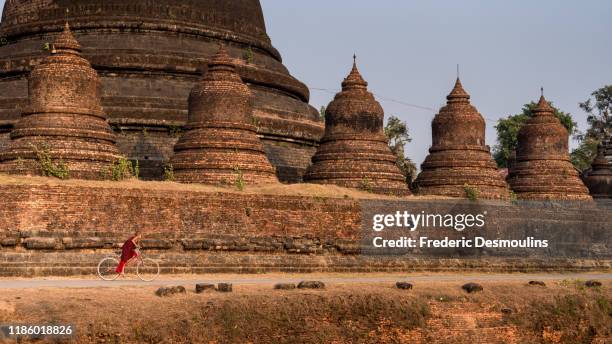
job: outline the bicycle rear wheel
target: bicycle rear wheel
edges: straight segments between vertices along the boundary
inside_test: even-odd
[[[160,272],[159,263],[153,259],[147,258],[142,259],[138,261],[136,268],[136,273],[139,278],[143,281],[148,282],[155,280],[158,276]]]
[[[99,262],[97,269],[98,276],[103,280],[108,281],[112,281],[118,278],[119,274],[115,271],[119,263],[119,259],[112,257],[106,257]]]

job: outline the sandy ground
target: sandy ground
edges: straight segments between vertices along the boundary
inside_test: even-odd
[[[612,334],[611,312],[612,298],[612,281],[608,277],[600,288],[584,288],[584,281],[575,279],[573,274],[546,279],[546,287],[527,286],[530,274],[519,280],[510,274],[510,280],[487,280],[479,275],[453,277],[452,281],[434,281],[411,276],[408,280],[414,283],[414,289],[408,291],[396,289],[393,282],[333,281],[323,290],[273,290],[271,286],[263,284],[235,284],[232,293],[208,292],[196,295],[193,284],[184,284],[188,292],[168,297],[155,296],[156,285],[85,288],[33,288],[0,290],[0,324],[70,324],[76,327],[76,335],[64,340],[71,343],[378,343],[606,343]],[[482,281],[484,292],[468,295],[460,288],[464,279]],[[230,276],[222,276],[226,280],[231,280]]]
[[[297,283],[303,280],[319,280],[329,284],[389,283],[401,280],[417,282],[517,282],[535,280],[555,281],[571,279],[576,280],[612,280],[612,272],[599,272],[597,273],[578,273],[556,274],[547,273],[531,274],[522,273],[502,274],[467,273],[463,274],[449,273],[361,273],[357,274],[341,273],[286,274],[280,273],[256,274],[242,274],[162,275],[156,280],[152,282],[142,282],[134,275],[128,274],[124,277],[114,281],[103,281],[95,276],[31,278],[0,278],[0,289],[16,289],[49,287],[58,288],[87,288],[110,287],[139,286],[160,286],[172,284],[218,283],[223,282],[232,283],[236,285],[273,285],[277,283]]]

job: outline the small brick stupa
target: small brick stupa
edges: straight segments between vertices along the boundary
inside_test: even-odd
[[[570,161],[568,148],[569,134],[567,130],[555,115],[553,109],[542,95],[532,117],[526,123],[519,132],[516,161],[509,172],[508,181],[511,187],[519,199],[534,200],[591,200],[588,190],[580,178],[578,173]]]
[[[478,193],[478,197],[486,199],[508,199],[510,195],[508,185],[500,174],[496,164],[491,155],[489,147],[485,143],[485,121],[475,107],[470,104],[470,96],[463,88],[458,77],[454,87],[447,97],[447,105],[442,108],[432,122],[432,146],[427,157],[421,167],[422,171],[416,181],[420,195],[435,195],[464,198],[468,196],[466,187],[471,187]]]
[[[235,65],[224,48],[220,47],[219,51],[212,59],[202,81],[192,89],[189,99],[189,113],[186,131],[175,146],[175,156],[171,159],[176,181],[187,183],[198,183],[218,185],[230,185],[238,183],[254,184],[273,183],[278,181],[274,169],[266,157],[263,145],[256,133],[253,117],[253,97],[250,90],[237,73]]]
[[[115,137],[107,121],[100,102],[100,81],[99,77],[88,61],[81,56],[81,47],[66,22],[64,30],[50,47],[51,54],[32,70],[28,81],[29,93],[29,103],[23,110],[22,115],[11,134],[11,142],[0,155],[0,172],[16,174],[34,174],[53,175],[49,170],[61,166],[68,171],[70,178],[87,179],[103,179],[109,172],[111,163],[120,158],[119,152],[115,145]]]
[[[388,141],[383,131],[384,112],[381,106],[367,89],[367,82],[363,79],[354,63],[351,71],[342,84],[342,90],[328,106],[325,114],[326,130],[320,146],[312,159],[313,164],[309,167],[304,178],[305,182],[321,184],[333,184],[345,187],[366,190],[373,193],[399,195],[406,195],[410,193],[405,179],[396,164],[396,158],[392,153],[388,145]]]
[[[612,166],[605,157],[605,149],[603,145],[598,146],[598,153],[591,166],[591,170],[586,175],[583,179],[592,197],[598,199],[612,199]]]
[[[609,137],[606,141],[605,139],[603,143],[604,151],[604,155],[607,160],[611,163],[612,163],[612,137]]]

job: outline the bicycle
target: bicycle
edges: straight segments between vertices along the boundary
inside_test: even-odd
[[[143,258],[142,254],[139,249],[137,249],[136,266],[136,274],[141,281],[150,282],[156,279],[160,273],[159,263],[151,258]],[[115,256],[104,257],[98,264],[97,269],[98,276],[103,280],[110,281],[116,280],[121,275],[115,271],[120,261],[120,253]],[[127,263],[130,264],[131,260]]]

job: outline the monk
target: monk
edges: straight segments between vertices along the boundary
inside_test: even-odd
[[[122,249],[121,260],[115,271],[123,276],[124,274],[124,269],[125,265],[132,261],[133,259],[137,258],[139,253],[137,249],[139,248],[138,243],[142,236],[142,232],[139,230],[123,244]]]

